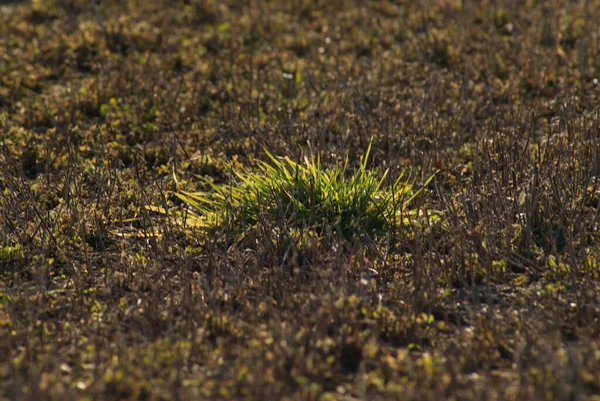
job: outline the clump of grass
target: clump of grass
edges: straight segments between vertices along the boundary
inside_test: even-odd
[[[304,163],[296,163],[288,157],[277,157],[266,151],[270,162],[260,162],[257,171],[242,168],[233,170],[234,180],[230,184],[216,185],[207,178],[201,177],[209,190],[197,192],[180,191],[175,195],[193,208],[186,216],[188,224],[210,230],[225,227],[238,232],[265,221],[272,225],[291,229],[306,228],[321,233],[329,228],[349,240],[357,234],[381,234],[399,224],[397,219],[400,215],[406,221],[417,215],[419,211],[408,209],[411,202],[424,188],[416,189],[403,172],[390,189],[383,187],[389,171],[367,170],[367,162],[371,149],[370,145],[360,165],[351,177],[346,176],[348,160],[341,166],[330,169],[323,168],[318,157],[305,158]]]

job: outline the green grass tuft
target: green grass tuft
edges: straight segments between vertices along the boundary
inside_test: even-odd
[[[393,190],[383,187],[389,171],[367,170],[367,162],[371,149],[370,145],[360,165],[351,177],[347,177],[348,159],[340,166],[330,169],[323,168],[318,157],[305,158],[304,164],[296,163],[288,157],[276,157],[266,151],[269,162],[260,162],[256,172],[245,168],[234,170],[234,181],[228,184],[218,186],[207,178],[200,178],[208,187],[209,191],[193,192],[181,191],[175,195],[193,208],[187,215],[187,224],[211,230],[226,227],[239,232],[264,220],[273,225],[291,229],[306,228],[321,233],[328,227],[348,240],[360,233],[383,234],[396,225],[399,216],[406,220],[417,215],[418,211],[409,209],[410,203],[424,188],[415,189],[414,184],[404,173],[394,182]]]

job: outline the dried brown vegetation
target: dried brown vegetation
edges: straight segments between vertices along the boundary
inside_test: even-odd
[[[353,400],[361,399],[572,400],[600,398],[599,183],[600,1],[467,0],[395,1],[100,1],[96,13],[90,0],[0,1],[0,363],[0,399],[284,399]],[[410,206],[416,210],[441,212],[442,220],[389,228],[382,236],[357,235],[350,241],[327,229],[301,236],[286,235],[284,224],[260,219],[240,237],[226,227],[211,236],[191,233],[180,221],[151,212],[150,204],[170,210],[185,208],[172,190],[206,190],[197,174],[221,184],[232,180],[232,166],[257,167],[267,151],[299,161],[311,151],[320,155],[324,169],[346,159],[355,169],[372,142],[371,170],[389,170],[389,185],[408,168],[422,185],[437,170],[436,177]]]

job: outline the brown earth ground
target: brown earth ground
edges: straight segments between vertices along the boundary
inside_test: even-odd
[[[34,0],[0,2],[0,363],[0,398],[5,400],[84,399],[194,400],[198,399],[433,400],[600,400],[599,184],[600,168],[600,2],[555,0],[309,1],[133,1]],[[421,184],[437,170],[435,179],[412,205],[428,213],[441,212],[441,220],[373,237],[359,236],[350,242],[324,235],[302,244],[275,232],[268,221],[251,228],[253,241],[241,241],[225,230],[208,237],[148,209],[149,204],[174,209],[184,207],[169,191],[178,188],[197,189],[198,174],[227,183],[232,162],[251,168],[269,152],[299,160],[312,148],[327,168],[348,157],[350,167],[358,165],[370,142],[373,147],[369,168],[390,169],[390,178],[409,168]]]

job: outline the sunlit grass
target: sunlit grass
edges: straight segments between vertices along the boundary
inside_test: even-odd
[[[204,177],[200,177],[207,190],[196,192],[180,191],[175,194],[191,208],[185,215],[187,224],[209,230],[226,227],[234,231],[241,230],[265,221],[271,225],[291,229],[306,228],[321,233],[328,228],[348,239],[358,234],[377,235],[408,223],[411,218],[418,216],[418,210],[409,208],[411,203],[424,187],[415,188],[414,183],[405,173],[401,174],[389,189],[384,184],[390,171],[367,170],[367,164],[371,149],[369,145],[360,165],[351,176],[347,176],[348,162],[330,169],[323,168],[318,157],[305,158],[304,163],[296,163],[288,157],[277,157],[266,151],[268,162],[259,162],[256,171],[244,167],[233,170],[233,178],[230,183],[219,185]]]

